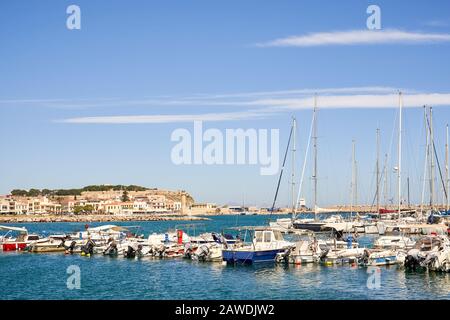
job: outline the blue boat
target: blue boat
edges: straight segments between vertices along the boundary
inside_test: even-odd
[[[229,246],[223,249],[222,252],[223,261],[232,264],[251,264],[265,262],[275,262],[277,254],[285,252],[288,248],[292,247],[293,244],[284,240],[280,231],[275,230],[265,227],[256,227],[252,228],[245,228],[247,232],[249,230],[253,232],[252,242],[249,244],[245,244],[241,242],[236,242],[233,246]]]

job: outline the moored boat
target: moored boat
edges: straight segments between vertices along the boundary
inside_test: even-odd
[[[234,264],[251,264],[265,262],[275,262],[277,254],[285,251],[293,246],[293,244],[284,240],[280,231],[274,230],[267,227],[252,227],[242,228],[248,231],[249,231],[253,234],[251,244],[237,243],[232,246],[228,246],[222,250],[223,261]]]

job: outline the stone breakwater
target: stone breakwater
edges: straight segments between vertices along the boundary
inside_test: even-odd
[[[35,215],[16,215],[0,216],[0,223],[32,223],[41,222],[45,223],[54,222],[111,222],[134,221],[185,221],[206,220],[210,220],[207,218],[192,216],[168,215],[151,214],[147,215],[129,215],[125,216],[103,215]]]

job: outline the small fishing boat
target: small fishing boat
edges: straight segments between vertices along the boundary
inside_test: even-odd
[[[232,246],[227,246],[222,251],[223,261],[234,264],[236,263],[241,264],[251,264],[265,262],[275,262],[277,254],[285,251],[293,246],[293,244],[284,240],[281,232],[267,227],[247,227],[238,229],[245,229],[245,234],[249,233],[253,234],[251,244],[245,244],[245,236],[244,238],[244,242],[237,242]]]
[[[6,231],[6,233],[0,237],[0,242],[1,246],[0,247],[2,251],[19,251],[24,250],[32,243],[37,241],[41,239],[40,235],[33,234],[29,234],[26,228],[13,227],[9,226],[0,226],[0,231]]]
[[[318,232],[322,231],[322,227],[328,224],[341,223],[345,223],[344,219],[339,215],[333,215],[323,220],[311,219],[296,219],[292,224],[294,229],[309,230],[309,231]]]
[[[376,266],[397,265],[401,265],[404,263],[406,256],[406,252],[403,250],[398,250],[392,249],[377,251],[366,249],[359,259],[359,264],[363,266]]]
[[[319,261],[322,249],[327,247],[326,243],[322,240],[313,239],[315,240],[300,240],[294,243],[294,246],[284,252],[278,254],[276,258],[277,262],[282,262],[286,263],[299,265],[311,263],[316,263]]]
[[[193,260],[207,262],[215,262],[222,261],[222,256],[223,244],[214,242],[215,243],[206,243],[199,245],[197,249],[192,253],[191,257]]]
[[[61,252],[65,252],[67,249],[66,241],[71,239],[67,236],[63,235],[53,235],[48,237],[34,242],[27,246],[27,251],[35,253],[42,253]]]
[[[410,249],[414,246],[415,242],[415,241],[408,237],[398,235],[396,236],[382,236],[375,240],[373,246],[376,249]]]
[[[428,270],[435,271],[450,272],[450,241],[447,236],[433,235],[425,236],[418,240],[413,249],[409,250],[405,259],[404,265],[407,270],[414,271]]]

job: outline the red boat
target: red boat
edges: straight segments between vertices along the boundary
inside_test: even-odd
[[[392,210],[380,208],[379,210],[379,214],[383,214],[396,213],[399,211],[397,210]]]
[[[27,229],[23,228],[14,227],[6,226],[0,226],[0,231],[6,231],[6,234],[0,236],[0,245],[1,250],[6,251],[18,251],[23,250],[32,242],[39,240],[39,236],[37,235],[28,234]]]

